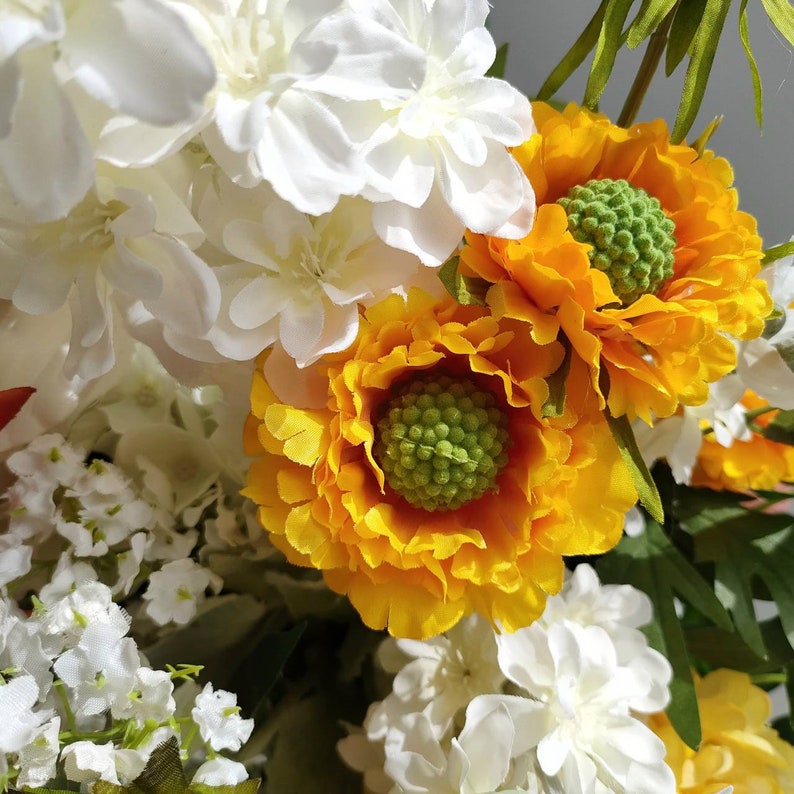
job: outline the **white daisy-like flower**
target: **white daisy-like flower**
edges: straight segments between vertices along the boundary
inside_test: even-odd
[[[93,148],[84,129],[88,122],[67,92],[66,83],[73,79],[91,98],[99,101],[108,115],[119,112],[162,126],[194,118],[201,112],[203,98],[216,79],[212,62],[179,16],[158,0],[82,0],[78,3],[64,3],[59,0],[27,0],[21,3],[4,1],[0,6],[0,170],[17,201],[40,222],[61,218],[83,197],[94,179]]]
[[[151,574],[147,589],[143,596],[146,603],[146,613],[159,625],[174,623],[179,625],[188,623],[195,616],[198,605],[205,600],[208,587],[218,592],[222,583],[219,577],[211,571],[197,564],[191,559],[178,559],[167,563],[159,570]]]
[[[211,241],[233,259],[215,269],[223,288],[224,302],[218,321],[207,337],[221,355],[239,360],[250,359],[275,341],[303,368],[326,353],[343,350],[353,342],[358,331],[359,303],[368,304],[399,288],[420,266],[416,257],[385,245],[375,233],[371,221],[372,206],[362,199],[343,198],[331,212],[314,218],[299,212],[265,186],[252,190],[240,189],[219,174],[201,202],[199,216]]]
[[[414,83],[408,96],[397,102],[389,96],[335,107],[343,117],[347,131],[363,146],[367,184],[363,194],[377,203],[372,216],[376,230],[388,244],[416,253],[427,265],[439,265],[456,249],[466,226],[474,231],[512,238],[526,235],[531,227],[535,208],[533,191],[524,173],[505,148],[523,143],[535,131],[529,100],[505,81],[484,76],[496,56],[494,41],[484,25],[489,9],[487,0],[347,0],[348,5],[425,53],[422,78]]]
[[[211,269],[191,249],[202,242],[202,231],[167,179],[167,174],[154,168],[119,170],[103,164],[99,167],[95,187],[61,220],[10,230],[0,260],[7,273],[0,283],[0,295],[12,301],[18,309],[37,316],[54,312],[68,301],[72,318],[71,340],[65,363],[65,374],[89,380],[108,372],[115,362],[114,338],[118,333],[116,326],[139,303],[162,324],[166,343],[170,334],[201,337],[209,330],[217,315],[221,294]]]
[[[254,726],[254,720],[241,718],[236,695],[225,690],[214,690],[209,682],[195,698],[195,705],[190,714],[199,728],[203,740],[216,751],[225,750],[238,751],[249,738]]]

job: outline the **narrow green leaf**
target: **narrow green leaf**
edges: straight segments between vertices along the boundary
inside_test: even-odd
[[[541,415],[548,418],[561,416],[564,411],[566,395],[566,384],[570,369],[572,354],[572,349],[569,339],[562,333],[559,338],[565,349],[565,355],[558,369],[546,379],[549,389],[549,395],[542,408]]]
[[[780,33],[786,38],[790,45],[794,47],[794,6],[791,5],[790,0],[762,0],[762,3],[770,19]]]
[[[671,137],[674,143],[681,142],[686,136],[694,121],[703,99],[716,52],[730,5],[729,0],[707,0],[703,16],[694,38],[692,52],[684,81],[681,101]]]
[[[639,450],[631,425],[626,416],[614,417],[607,407],[605,412],[607,421],[622,457],[629,470],[638,493],[640,502],[654,519],[660,523],[664,522],[664,513],[660,495],[656,485]]]
[[[180,756],[180,748],[178,739],[172,736],[154,749],[142,773],[133,781],[135,786],[145,794],[184,794],[187,788],[187,781],[185,777]]]
[[[600,5],[582,33],[552,72],[541,87],[537,95],[537,99],[545,101],[552,97],[571,75],[583,62],[596,45],[607,5],[609,0],[601,0]]]
[[[446,290],[450,293],[455,300],[462,305],[486,305],[485,297],[488,290],[492,285],[484,279],[465,276],[459,273],[459,257],[454,256],[449,259],[439,268],[438,276]]]
[[[665,61],[665,74],[669,77],[677,67],[690,49],[696,32],[703,16],[707,0],[683,0],[676,10],[670,32]]]
[[[629,49],[634,49],[657,29],[663,20],[676,4],[676,0],[643,0],[643,3],[637,15],[628,28],[626,43]]]
[[[702,133],[698,136],[696,140],[691,143],[691,147],[698,153],[698,156],[702,156],[710,139],[722,123],[723,117],[721,114],[707,124]]]
[[[764,437],[776,442],[789,445],[794,445],[794,410],[788,410],[779,412],[770,423],[761,429],[761,433]],[[789,350],[784,360],[788,363],[787,359],[794,355],[794,351]]]
[[[617,53],[622,44],[622,37],[623,27],[629,11],[634,0],[613,0],[607,6],[600,32],[592,65],[589,74],[583,101],[584,106],[596,110],[600,98],[612,72]]]
[[[760,657],[751,650],[735,632],[728,632],[713,626],[684,626],[687,647],[692,656],[702,661],[711,668],[723,667],[758,674],[773,672],[794,661],[794,651],[789,644],[778,618],[759,623],[764,646],[767,653],[767,658]]]
[[[509,50],[509,43],[505,42],[497,49],[494,61],[486,73],[487,77],[504,78],[506,70],[508,52]]]
[[[697,748],[701,739],[699,715],[683,628],[675,609],[675,595],[694,605],[698,612],[726,631],[730,631],[732,627],[730,619],[709,585],[694,567],[671,542],[657,522],[647,521],[645,532],[635,537],[624,537],[617,547],[601,558],[597,564],[599,574],[603,582],[630,584],[644,591],[650,598],[654,607],[653,620],[644,630],[651,645],[665,655],[673,668],[674,678],[671,688],[672,699],[668,713],[674,728],[690,747]]]
[[[755,114],[759,128],[763,126],[763,89],[760,75],[757,64],[754,57],[749,40],[749,32],[746,9],[748,0],[742,0],[739,12],[739,33],[741,42],[745,52],[750,70],[754,94]]]
[[[761,264],[765,266],[788,256],[794,255],[794,240],[766,249]]]

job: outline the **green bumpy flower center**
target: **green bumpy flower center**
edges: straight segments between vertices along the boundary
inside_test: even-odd
[[[632,303],[644,294],[655,294],[673,273],[674,249],[676,245],[674,222],[663,213],[659,201],[643,189],[632,186],[626,180],[599,179],[573,187],[566,196],[557,200],[567,213],[569,230],[577,241],[592,246],[588,253],[591,265],[607,274],[614,291],[624,306]]]
[[[465,378],[436,373],[417,377],[383,405],[377,428],[374,456],[384,472],[386,481],[393,490],[413,506],[429,511],[454,510],[496,489],[496,479],[507,462],[508,420],[493,394]]]

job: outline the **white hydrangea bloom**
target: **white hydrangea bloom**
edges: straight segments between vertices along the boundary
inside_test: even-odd
[[[147,601],[146,612],[158,625],[165,625],[169,623],[186,624],[194,617],[198,604],[205,600],[206,589],[220,590],[221,580],[217,575],[196,563],[191,559],[178,559],[167,563],[158,571],[151,574],[147,589],[142,597]]]
[[[139,302],[163,326],[165,343],[172,334],[200,337],[208,331],[217,316],[220,299],[219,286],[210,268],[191,249],[202,241],[202,232],[168,180],[168,173],[154,168],[120,170],[101,164],[93,190],[62,219],[16,230],[7,236],[0,263],[7,273],[0,283],[0,296],[11,300],[17,308],[34,315],[49,314],[68,302],[72,318],[71,342],[65,364],[65,374],[89,380],[108,372],[115,362],[114,340],[126,316]]]
[[[248,780],[248,774],[243,764],[221,756],[218,756],[202,763],[195,772],[192,780],[193,784],[199,783],[209,786],[233,786]]]
[[[83,739],[68,745],[63,750],[61,755],[67,779],[81,783],[90,783],[98,780],[102,780],[119,785],[127,784],[139,776],[145,767],[147,756],[140,751],[131,749],[119,749],[111,742],[97,744]]]
[[[343,350],[353,342],[358,331],[359,305],[374,302],[403,285],[421,263],[413,256],[385,245],[374,232],[371,220],[372,206],[362,199],[343,198],[332,211],[316,218],[305,215],[277,196],[268,186],[246,191],[219,175],[205,193],[198,214],[212,243],[235,258],[216,270],[224,295],[219,321],[207,337],[221,355],[239,360],[251,359],[276,340],[303,368],[324,354]]]
[[[17,765],[20,772],[15,782],[17,786],[35,788],[42,787],[56,775],[56,764],[60,750],[59,736],[60,726],[60,717],[55,716],[42,726],[30,742],[18,752]]]
[[[206,53],[198,44],[182,20],[158,0],[82,0],[78,3],[64,3],[60,0],[37,0],[22,3],[5,0],[0,6],[0,171],[19,204],[42,222],[63,217],[85,194],[93,180],[93,152],[84,127],[94,120],[82,117],[65,85],[73,79],[89,96],[104,104],[106,113],[121,112],[161,126],[196,117],[201,110],[203,97],[215,82],[214,68]]]
[[[235,752],[247,741],[254,727],[254,720],[240,717],[236,694],[223,690],[214,691],[212,685],[208,683],[195,699],[195,706],[190,713],[194,721],[198,725],[203,740],[216,751],[227,749]]]
[[[422,78],[412,84],[410,94],[398,102],[387,96],[365,103],[348,103],[338,111],[344,114],[346,128],[362,146],[366,165],[367,186],[363,195],[377,203],[373,215],[376,230],[388,244],[416,253],[426,264],[439,265],[453,252],[463,235],[464,227],[505,237],[523,237],[531,227],[535,208],[533,191],[526,176],[504,147],[522,144],[535,130],[528,99],[505,81],[483,76],[495,59],[496,47],[484,24],[489,8],[487,0],[347,0],[348,5],[425,53]]]

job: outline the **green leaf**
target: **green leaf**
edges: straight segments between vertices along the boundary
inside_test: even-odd
[[[762,435],[772,441],[789,445],[794,445],[794,410],[788,410],[786,411],[780,411],[768,425],[760,429]],[[791,369],[788,359],[794,352],[789,348],[785,354],[784,359]]]
[[[707,124],[702,133],[690,145],[698,154],[698,156],[702,156],[710,139],[722,123],[723,117],[721,114]]]
[[[701,740],[699,714],[682,624],[676,612],[674,597],[677,595],[692,605],[703,615],[724,630],[730,631],[732,627],[730,619],[709,585],[697,570],[671,542],[657,522],[647,521],[645,532],[635,537],[624,537],[618,545],[597,563],[599,575],[604,582],[630,584],[645,592],[650,598],[654,607],[654,618],[644,630],[651,646],[657,649],[670,661],[674,675],[671,690],[672,700],[667,712],[671,722],[683,740],[691,747],[696,748]]]
[[[559,338],[565,349],[565,354],[563,360],[557,370],[546,379],[549,390],[549,395],[542,408],[541,415],[547,418],[561,416],[564,411],[566,395],[566,384],[571,365],[572,349],[570,342],[565,335],[561,334]]]
[[[653,518],[661,524],[664,520],[664,513],[660,495],[656,485],[639,450],[630,422],[626,416],[614,417],[607,407],[605,411],[608,424],[623,459],[631,475],[641,503]]]
[[[664,19],[676,5],[676,0],[643,0],[643,3],[637,15],[628,28],[626,43],[629,49],[634,49],[657,29]]]
[[[509,43],[505,42],[497,49],[494,61],[486,73],[486,76],[497,78],[504,78],[506,70],[508,52],[509,50]]]
[[[665,62],[665,73],[668,78],[677,67],[690,49],[696,32],[703,16],[707,0],[682,0],[676,11],[670,31]]]
[[[438,272],[438,276],[446,290],[450,293],[455,300],[462,305],[486,305],[485,297],[488,290],[492,285],[484,279],[465,276],[459,273],[459,257],[453,256],[442,265]]]
[[[764,250],[763,254],[762,265],[766,266],[782,258],[789,256],[794,255],[794,240]]]
[[[716,52],[730,5],[729,0],[707,0],[703,16],[694,37],[690,61],[685,75],[681,101],[671,138],[674,143],[681,142],[686,136],[694,121],[703,99]]]
[[[794,9],[789,0],[762,0],[762,3],[770,19],[780,33],[786,38],[790,45],[794,47]]]
[[[609,0],[601,0],[600,5],[582,33],[552,72],[541,87],[537,95],[537,99],[545,101],[552,97],[582,63],[596,45]]]
[[[583,101],[584,106],[595,110],[613,69],[617,53],[622,44],[622,33],[624,24],[631,6],[635,0],[611,0],[607,7],[599,35],[594,57],[589,74]]]
[[[180,755],[180,747],[178,739],[172,736],[153,750],[142,773],[133,781],[135,786],[145,794],[184,794],[187,788],[187,782],[184,773]]]
[[[252,778],[235,785],[227,785],[211,786],[200,783],[191,784],[188,791],[192,794],[256,794],[262,781],[258,778]]]
[[[750,70],[754,94],[755,114],[759,128],[763,126],[763,89],[760,74],[751,47],[749,40],[749,33],[746,8],[748,0],[742,0],[739,12],[739,33],[741,42],[745,52]]]

